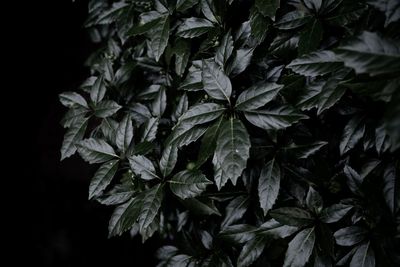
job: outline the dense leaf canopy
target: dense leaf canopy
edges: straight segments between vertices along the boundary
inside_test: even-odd
[[[348,265],[352,267],[400,266],[400,201],[399,158],[400,136],[400,2],[396,0],[134,0],[92,0],[89,4],[89,14],[85,25],[98,48],[87,61],[91,74],[76,92],[66,92],[60,95],[60,101],[68,110],[61,122],[66,131],[61,150],[61,160],[78,152],[82,159],[98,167],[89,187],[89,198],[106,205],[116,206],[109,224],[109,237],[129,232],[132,236],[140,234],[144,241],[156,234],[166,243],[156,253],[161,266],[282,266],[288,267]]]

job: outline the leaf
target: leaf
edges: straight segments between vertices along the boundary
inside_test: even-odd
[[[192,62],[192,66],[190,67],[187,75],[185,79],[181,84],[179,88],[180,89],[182,90],[195,91],[203,89],[202,78],[202,62],[201,60],[197,60]]]
[[[363,117],[359,116],[354,116],[346,125],[343,132],[340,143],[339,147],[340,151],[340,154],[343,155],[349,151],[350,150],[354,148],[363,136],[365,131],[365,125],[363,122]]]
[[[313,250],[316,237],[315,232],[314,226],[313,228],[307,228],[298,233],[290,242],[286,253],[284,262],[283,267],[300,267],[305,266],[309,259],[311,255]]]
[[[366,242],[358,247],[354,254],[350,263],[350,267],[374,267],[375,265],[375,255],[370,243],[371,242]]]
[[[338,221],[344,217],[353,207],[354,206],[343,204],[334,204],[324,209],[323,210],[320,216],[320,220],[325,223],[333,223]]]
[[[298,113],[296,110],[289,106],[279,106],[277,107],[271,107],[267,109],[259,110],[249,110],[244,112],[246,119],[251,123],[256,126],[266,130],[277,130],[281,129],[286,128],[297,122],[302,119],[307,119],[308,117],[302,113]]]
[[[213,98],[219,100],[226,100],[230,103],[230,97],[232,92],[232,88],[231,81],[218,65],[213,61],[207,60],[203,60],[203,64],[202,79],[204,90]]]
[[[382,37],[376,33],[365,31],[362,34],[352,39],[345,44],[337,48],[336,53],[344,62],[345,66],[354,69],[357,74],[362,73],[368,73],[373,76],[378,74],[391,73],[400,71],[400,43],[390,39]]]
[[[334,233],[334,236],[337,244],[341,246],[351,246],[356,244],[362,241],[366,238],[367,232],[365,229],[358,226],[351,226],[340,229]]]
[[[185,92],[179,100],[178,104],[175,109],[172,116],[173,121],[175,121],[176,122],[179,118],[181,116],[188,110],[188,98],[186,94]]]
[[[129,157],[128,158],[129,162],[132,170],[135,174],[140,176],[143,180],[147,180],[160,179],[156,174],[155,168],[152,162],[144,156],[138,155],[133,155]]]
[[[291,144],[290,146],[281,148],[285,153],[289,153],[293,155],[293,157],[300,159],[306,159],[317,152],[324,146],[328,144],[328,142],[322,141],[318,141],[310,144],[301,145]]]
[[[226,63],[232,54],[234,46],[233,45],[233,39],[229,30],[224,36],[221,41],[220,46],[217,48],[215,58],[215,62],[217,62],[220,66],[224,67]]]
[[[247,160],[249,157],[250,142],[248,134],[246,129],[240,120],[231,118],[228,120],[226,120],[222,126],[220,133],[217,140],[217,145],[215,150],[215,154],[216,160],[220,165],[222,170],[228,177],[232,182],[235,185],[238,177],[242,174],[243,171],[246,166]]]
[[[279,165],[276,163],[275,159],[270,160],[263,168],[260,175],[258,185],[258,194],[259,198],[260,206],[263,210],[265,216],[274,204],[278,196],[280,187],[281,173]]]
[[[395,215],[398,210],[400,206],[400,185],[397,179],[396,178],[396,170],[395,166],[392,164],[386,167],[384,171],[383,178],[384,185],[383,188],[383,192],[384,198],[389,208],[393,215]]]
[[[364,179],[353,169],[349,166],[347,164],[344,168],[344,172],[347,178],[347,184],[349,188],[354,194],[359,195],[361,194],[362,196],[361,190],[361,186],[363,182]]]
[[[176,10],[180,12],[182,12],[192,7],[198,3],[200,1],[196,0],[177,0],[176,6]]]
[[[156,217],[161,206],[163,195],[163,186],[162,184],[158,184],[150,189],[146,190],[141,209],[138,219],[139,227],[139,231],[141,232],[147,228],[153,221]]]
[[[166,94],[166,90],[164,86],[161,86],[160,89],[152,103],[151,107],[152,113],[155,117],[161,117],[163,114],[166,108],[166,100],[167,102]]]
[[[323,32],[323,28],[321,22],[317,19],[313,19],[307,26],[305,30],[301,32],[299,42],[298,48],[299,54],[300,55],[309,53],[317,49],[322,39]]]
[[[106,87],[102,76],[101,76],[97,78],[95,82],[91,88],[90,95],[90,97],[93,103],[96,104],[102,101],[105,95],[106,91]]]
[[[252,239],[245,244],[238,258],[237,265],[239,267],[245,267],[249,266],[260,256],[264,249],[265,245],[265,238],[261,236],[257,236],[253,239]]]
[[[70,108],[77,105],[85,108],[89,108],[87,103],[85,99],[79,94],[74,92],[64,92],[59,95],[59,99],[62,104],[66,107]]]
[[[218,136],[224,121],[223,117],[221,116],[212,126],[208,128],[203,137],[201,141],[201,145],[199,151],[197,161],[195,165],[200,166],[207,161],[210,156],[214,153],[216,146],[217,138]]]
[[[248,210],[250,202],[250,198],[247,196],[241,196],[234,198],[227,206],[225,211],[225,215],[224,219],[221,224],[221,228],[223,229],[228,226],[236,222],[241,219],[247,210]]]
[[[221,105],[214,103],[206,103],[202,104],[199,104],[192,107],[182,115],[179,119],[178,123],[181,125],[193,126],[213,121],[214,120],[221,116],[226,109]]]
[[[279,29],[282,30],[290,30],[295,29],[307,23],[309,20],[311,16],[304,13],[296,10],[297,11],[292,11],[285,14],[285,15],[275,22],[274,26]]]
[[[120,235],[124,232],[130,229],[136,221],[140,213],[143,200],[143,195],[139,195],[127,202],[117,207],[114,211],[109,222],[108,230],[109,232],[109,237]]]
[[[168,176],[173,170],[177,162],[178,156],[178,148],[172,145],[170,145],[165,147],[160,160],[159,164],[161,172],[164,178]]]
[[[279,8],[280,4],[280,0],[274,0],[268,1],[260,0],[256,0],[255,2],[255,6],[256,6],[259,12],[263,14],[263,16],[266,16],[274,20],[276,11]]]
[[[118,160],[112,160],[112,161],[104,163],[96,172],[91,180],[89,187],[89,199],[91,199],[100,195],[103,191],[109,185],[115,174],[118,169]]]
[[[78,152],[83,159],[91,164],[96,163],[102,163],[119,157],[115,153],[114,149],[107,143],[101,139],[89,138],[83,140],[77,144],[78,148]]]
[[[129,35],[136,35],[145,33],[154,28],[164,16],[163,17],[161,13],[154,11],[148,11],[150,12],[145,12],[139,15],[139,24],[130,29],[127,33]]]
[[[76,124],[85,117],[89,110],[83,107],[79,106],[78,107],[74,107],[70,108],[64,116],[61,121],[61,125],[65,128],[69,128],[74,125]]]
[[[126,115],[122,120],[119,125],[116,131],[116,143],[117,147],[121,150],[122,153],[125,153],[128,149],[130,145],[133,138],[133,128],[132,121],[130,115]]]
[[[221,216],[221,215],[214,203],[214,201],[210,200],[201,201],[201,200],[194,198],[190,198],[183,200],[183,204],[187,209],[195,214],[200,216],[205,215],[214,215]]]
[[[65,134],[63,142],[61,148],[61,161],[71,156],[76,152],[77,148],[77,143],[82,140],[86,131],[86,130],[88,123],[88,119],[86,118],[81,117],[76,120],[76,121],[68,130]]]
[[[267,34],[267,31],[270,25],[268,20],[255,8],[250,9],[250,23],[251,39],[245,38],[247,34],[247,30],[242,34],[244,34],[243,38],[244,43],[251,42],[257,45],[261,44],[265,39]]]
[[[152,117],[152,116],[148,108],[144,105],[139,103],[136,103],[128,107],[131,115],[134,120],[136,121],[136,125],[138,126],[142,124]]]
[[[199,138],[205,133],[209,126],[205,125],[200,125],[196,126],[190,125],[184,125],[178,124],[174,129],[170,136],[168,138],[166,142],[166,145],[174,145],[178,148],[189,144],[196,141]]]
[[[317,0],[304,0],[301,2],[303,2],[307,9],[313,12],[318,14],[321,8],[326,2],[327,1]]]
[[[183,199],[196,197],[202,193],[206,189],[207,185],[212,184],[212,182],[207,179],[200,171],[193,171],[185,170],[180,172],[173,176],[173,177],[169,182],[171,191],[177,196]]]
[[[151,142],[155,140],[156,138],[159,122],[159,118],[153,118],[155,117],[151,118],[143,125],[143,130],[140,142]]]
[[[154,54],[156,62],[157,61],[158,62],[168,44],[169,36],[170,25],[169,16],[165,15],[161,17],[156,26],[152,27],[152,28],[150,32],[151,40],[150,45]]]
[[[270,216],[273,218],[277,221],[285,225],[294,226],[304,226],[308,225],[312,223],[314,219],[312,215],[307,211],[306,210],[295,207],[284,207],[282,208],[275,209],[271,211],[270,212]]]
[[[179,38],[176,42],[174,47],[175,63],[175,71],[179,76],[183,75],[186,69],[186,67],[188,63],[191,51],[190,48],[190,44],[191,43],[186,40],[182,39]]]
[[[334,72],[342,68],[343,68],[343,63],[332,51],[324,50],[322,51],[314,52],[302,56],[297,58],[287,65],[287,68],[291,69],[294,72],[305,76],[309,76],[314,77],[319,75],[323,75]]]
[[[236,243],[244,243],[252,239],[254,239],[255,235],[258,230],[256,227],[250,225],[244,224],[238,224],[236,225],[230,225],[223,228],[219,234],[219,236],[221,239]]]
[[[254,48],[243,48],[235,51],[233,59],[227,68],[227,73],[231,75],[237,75],[241,73],[250,65],[254,50]]]
[[[283,85],[279,85],[274,83],[265,83],[261,84],[255,85],[242,92],[237,99],[235,109],[244,111],[248,110],[254,110],[263,106],[273,100],[278,93],[283,87]]]
[[[387,27],[390,23],[398,21],[400,18],[400,4],[398,1],[394,0],[389,0],[371,1],[372,0],[368,1],[367,0],[368,4],[372,5],[378,9],[379,10],[385,13],[386,20],[385,23],[385,27]]]
[[[183,38],[192,38],[200,36],[206,33],[211,29],[214,27],[213,23],[208,20],[200,18],[190,17],[192,18],[186,18],[179,26],[177,30],[177,35]]]
[[[200,4],[201,10],[205,17],[210,21],[214,23],[219,23],[219,22],[221,19],[217,12],[216,8],[214,4],[214,1],[210,0],[200,0]]]
[[[309,188],[308,192],[306,196],[306,206],[307,206],[309,210],[313,211],[315,214],[319,214],[322,210],[323,206],[323,201],[321,195],[311,186],[309,186]]]
[[[274,219],[270,219],[259,227],[257,234],[260,235],[264,236],[268,242],[270,242],[272,238],[273,239],[285,238],[289,236],[298,231],[298,227],[297,227],[282,225]]]
[[[106,100],[97,104],[94,108],[94,115],[100,118],[105,118],[109,117],[113,115],[119,110],[123,108],[114,101],[110,100]]]

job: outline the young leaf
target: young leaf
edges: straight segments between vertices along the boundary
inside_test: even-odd
[[[230,103],[230,98],[232,91],[232,87],[230,79],[226,75],[220,67],[213,61],[205,60],[203,63],[202,79],[204,90],[213,98],[220,100],[226,100]]]
[[[216,161],[219,163],[222,170],[235,185],[238,178],[241,174],[246,166],[247,160],[249,157],[250,142],[248,134],[246,129],[240,120],[231,118],[223,123],[217,142],[217,146],[215,151]]]
[[[108,143],[101,139],[90,138],[83,140],[77,144],[78,148],[78,152],[83,159],[91,164],[96,163],[102,163],[113,159],[118,158],[114,150]]]
[[[169,182],[171,191],[177,196],[183,199],[196,197],[202,193],[206,189],[207,185],[212,184],[212,182],[207,179],[200,171],[191,171],[185,170],[176,174]]]
[[[265,216],[270,209],[271,209],[275,202],[278,196],[280,187],[281,173],[280,168],[275,159],[270,160],[263,168],[260,175],[258,185],[258,192],[260,205],[263,210]]]
[[[283,267],[300,267],[305,266],[309,259],[313,251],[315,240],[316,239],[314,226],[313,228],[307,228],[298,233],[290,242],[286,253],[284,262]]]

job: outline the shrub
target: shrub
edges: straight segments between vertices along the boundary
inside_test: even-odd
[[[80,87],[81,93],[67,92],[60,95],[60,102],[69,108],[61,123],[67,129],[61,150],[62,160],[77,152],[89,164],[100,164],[90,184],[89,197],[103,204],[116,206],[109,223],[109,237],[129,231],[132,236],[140,234],[144,242],[156,233],[166,243],[156,254],[162,266],[329,266],[349,264],[353,266],[399,266],[399,203],[399,182],[398,178],[400,135],[400,30],[400,3],[395,0],[366,1],[358,0],[293,0],[289,1],[201,0],[109,1],[91,0],[86,24],[92,40],[100,46],[87,61],[91,75]]]

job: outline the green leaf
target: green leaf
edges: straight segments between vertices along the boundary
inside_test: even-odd
[[[128,158],[129,162],[132,170],[135,174],[140,176],[143,180],[147,180],[160,179],[156,174],[155,168],[152,162],[144,156],[140,155],[133,155],[129,157]]]
[[[89,108],[87,103],[85,99],[79,94],[74,92],[64,92],[59,95],[59,99],[62,104],[67,107],[70,108],[77,105],[85,108]]]
[[[274,26],[279,29],[282,30],[290,30],[295,29],[307,23],[311,17],[311,16],[304,13],[296,10],[285,14],[285,15],[275,22]]]
[[[90,95],[90,97],[93,103],[96,104],[102,101],[104,97],[106,92],[106,88],[103,77],[101,76],[97,78],[95,82],[91,88]]]
[[[156,138],[159,122],[159,118],[154,118],[155,117],[148,119],[148,120],[143,126],[143,131],[141,137],[140,142],[151,142],[155,140]]]
[[[130,229],[137,220],[140,213],[143,201],[143,195],[138,195],[129,201],[117,207],[114,211],[109,222],[108,230],[109,232],[109,237],[120,235],[124,232]]]
[[[328,144],[328,142],[322,141],[318,141],[310,144],[301,145],[291,144],[290,146],[286,147],[282,147],[281,149],[283,152],[291,154],[295,158],[302,159],[306,159],[317,152],[324,146]]]
[[[391,39],[381,37],[381,36],[376,33],[365,31],[362,34],[352,39],[345,44],[337,48],[336,51],[337,55],[344,61],[345,66],[349,67],[355,70],[356,73],[368,73],[373,76],[375,75],[387,73],[392,73],[400,71],[400,43]]]
[[[198,4],[199,0],[177,0],[176,6],[176,10],[180,12],[182,12],[192,7],[197,4]]]
[[[243,34],[245,36],[240,36],[240,40],[241,38],[245,44],[250,41],[257,45],[261,44],[265,39],[267,34],[267,31],[270,25],[268,20],[255,8],[250,9],[250,23],[251,39],[246,38],[247,32],[245,28]]]
[[[156,117],[161,117],[163,114],[166,108],[167,103],[165,102],[167,101],[166,94],[166,88],[163,86],[161,86],[160,89],[152,103],[151,108],[152,114]]]
[[[383,0],[375,1],[369,0],[368,3],[384,13],[386,18],[385,25],[386,28],[390,23],[398,21],[400,18],[400,4],[398,1],[394,0]]]
[[[334,204],[324,209],[323,210],[320,216],[320,220],[325,223],[333,223],[338,221],[344,217],[353,207],[354,206],[343,204]]]
[[[76,152],[77,148],[77,143],[81,141],[85,134],[88,123],[88,119],[83,117],[79,117],[68,130],[65,134],[63,142],[61,148],[61,161],[66,158],[70,157],[71,156]]]
[[[221,41],[220,46],[217,48],[215,58],[215,62],[217,62],[220,66],[224,67],[226,63],[232,54],[234,46],[233,45],[233,39],[231,35],[231,31],[228,31],[224,36]]]
[[[227,206],[225,212],[225,216],[221,224],[221,228],[223,229],[241,219],[247,210],[248,210],[250,202],[250,198],[247,196],[241,196],[234,198]]]
[[[218,136],[224,121],[223,117],[221,116],[212,126],[208,128],[203,137],[201,141],[201,145],[199,151],[197,161],[195,165],[200,166],[207,161],[210,156],[214,153],[216,146],[217,138]]]
[[[122,153],[125,153],[128,149],[130,145],[133,138],[133,127],[131,118],[129,114],[122,119],[122,120],[119,124],[119,125],[116,131],[116,144]]]
[[[279,85],[274,83],[265,83],[261,84],[255,85],[244,91],[240,94],[237,100],[235,108],[244,111],[249,110],[253,110],[261,107],[273,100],[278,93],[283,87],[283,85]]]
[[[203,60],[202,82],[205,91],[213,98],[219,100],[226,100],[230,103],[230,98],[232,91],[232,87],[231,82],[227,75],[223,71],[214,61],[208,60]]]
[[[281,57],[287,57],[289,53],[297,48],[299,40],[299,36],[289,33],[281,33],[276,36],[276,37],[271,44],[269,48],[269,51],[274,55]]]
[[[307,211],[306,210],[295,207],[285,207],[276,209],[270,211],[270,216],[276,220],[277,221],[285,225],[294,226],[305,226],[310,224],[313,223],[314,217]]]
[[[162,201],[163,197],[163,184],[158,184],[150,189],[146,190],[141,209],[139,216],[138,215],[139,231],[141,232],[147,228],[153,221],[156,217],[161,206]]]
[[[180,85],[179,89],[183,90],[194,91],[195,91],[203,89],[202,78],[202,62],[201,60],[197,60],[192,62],[192,66],[190,67],[187,75],[185,79]]]
[[[109,117],[113,115],[119,110],[123,108],[114,101],[110,100],[106,100],[97,104],[94,108],[94,115],[100,118],[105,118]]]
[[[300,267],[305,266],[309,259],[313,251],[315,241],[316,237],[314,228],[306,228],[297,234],[290,242],[286,253],[284,262],[283,267]]]
[[[280,5],[280,0],[267,0],[269,1],[261,0],[256,0],[255,3],[255,5],[260,13],[264,16],[266,16],[272,19],[273,21],[275,18],[275,14]]]
[[[372,247],[370,242],[366,242],[358,247],[354,254],[350,263],[350,267],[375,267],[375,255]]]
[[[224,240],[235,243],[244,243],[252,239],[254,239],[255,235],[258,230],[257,228],[251,225],[243,224],[239,224],[237,225],[233,225],[227,226],[219,233],[219,237]]]
[[[88,109],[81,106],[75,106],[71,108],[70,108],[64,116],[61,121],[61,125],[65,128],[69,128],[74,125],[76,124],[85,117],[89,110]]]
[[[189,60],[191,50],[190,49],[190,42],[184,39],[179,38],[176,42],[174,47],[173,49],[175,57],[175,72],[181,77],[184,73]]]
[[[226,184],[229,179],[229,176],[223,171],[221,163],[217,160],[217,157],[215,152],[212,161],[212,162],[214,169],[214,180],[216,185],[219,191],[225,184]]]
[[[258,194],[259,198],[260,206],[263,210],[265,216],[272,207],[277,199],[279,192],[280,187],[281,173],[280,168],[275,159],[270,160],[263,168],[260,175],[258,185]]]
[[[91,164],[96,163],[102,163],[113,159],[118,158],[113,148],[107,143],[101,139],[90,138],[83,140],[77,144],[78,148],[78,152],[83,159]]]
[[[367,236],[367,232],[364,228],[357,226],[351,226],[340,229],[334,233],[334,237],[336,241],[337,244],[341,246],[351,246],[356,244],[364,240]]]
[[[187,111],[180,117],[178,122],[180,125],[184,125],[193,126],[210,122],[216,119],[221,116],[226,109],[221,105],[214,103],[205,103],[203,104],[199,104],[192,107]]]
[[[208,20],[205,19],[192,17],[193,18],[186,18],[179,26],[177,30],[177,35],[183,38],[192,38],[200,36],[206,33],[214,27],[213,23]]]
[[[199,138],[205,133],[209,126],[205,125],[201,125],[195,126],[186,124],[186,125],[177,124],[173,131],[166,141],[166,145],[174,145],[178,148],[189,144],[196,141]]]
[[[183,199],[196,197],[202,193],[206,189],[207,185],[212,184],[212,182],[207,179],[204,174],[202,174],[199,170],[194,171],[185,170],[180,172],[173,176],[173,177],[169,182],[171,191],[177,196]]]
[[[164,15],[158,22],[156,26],[152,27],[152,28],[149,34],[150,34],[151,38],[150,45],[152,50],[154,54],[154,59],[158,62],[168,44],[169,37],[170,25],[169,17],[168,15]]]
[[[334,72],[342,68],[343,68],[343,63],[332,51],[324,50],[323,51],[313,52],[309,54],[301,56],[302,57],[297,58],[290,63],[287,67],[296,73],[306,76],[314,77],[319,75],[323,75]]]
[[[189,199],[182,200],[183,205],[190,211],[197,215],[201,216],[204,215],[214,215],[221,216],[221,215],[214,203],[214,202],[215,201],[206,199],[207,200],[201,200],[194,198],[187,198]]]
[[[302,1],[307,9],[313,13],[317,13],[318,14],[321,8],[325,3],[322,3],[327,1],[317,0],[304,0]]]
[[[320,43],[322,39],[323,32],[323,28],[321,23],[318,19],[314,19],[309,23],[307,24],[305,30],[300,33],[300,36],[298,48],[299,55],[310,53],[318,48]]]
[[[178,104],[175,109],[172,115],[172,118],[175,123],[179,118],[181,116],[188,110],[188,105],[189,105],[188,101],[188,97],[187,97],[186,93],[184,93],[179,100]]]
[[[201,10],[205,17],[210,21],[214,23],[219,23],[220,19],[221,20],[220,16],[217,11],[215,4],[214,6],[215,1],[209,0],[200,0],[200,4]]]
[[[363,117],[359,116],[354,116],[346,125],[343,132],[340,143],[339,148],[340,150],[340,154],[343,155],[355,147],[360,140],[363,136],[365,131],[365,125],[363,121]]]
[[[234,76],[239,74],[241,73],[250,65],[254,50],[254,48],[243,48],[235,51],[233,58],[233,59],[227,68],[227,73]]]
[[[246,129],[240,120],[231,118],[224,122],[217,140],[217,146],[215,152],[216,160],[220,165],[222,170],[228,177],[232,182],[235,185],[238,177],[241,175],[246,165],[249,155],[250,143],[249,136]]]
[[[115,174],[118,169],[118,160],[112,160],[112,161],[104,163],[96,172],[91,180],[89,187],[89,199],[91,199],[100,195],[107,186],[109,185]]]
[[[270,220],[262,224],[259,228],[257,234],[260,235],[265,236],[269,243],[270,242],[272,238],[273,239],[285,238],[289,236],[298,231],[298,227],[289,226],[285,225],[281,225],[280,223],[273,219],[270,219]]]
[[[313,187],[309,186],[309,189],[306,196],[306,205],[308,209],[312,211],[316,214],[318,214],[322,211],[323,205],[323,201],[321,196]]]
[[[262,236],[257,236],[253,239],[252,239],[245,244],[238,258],[237,265],[239,267],[245,267],[249,266],[260,256],[263,251],[266,244],[265,238]]]
[[[309,117],[299,112],[289,106],[279,106],[277,107],[272,107],[267,109],[259,110],[249,110],[244,112],[246,119],[251,123],[256,126],[266,130],[277,130],[281,129],[286,128],[297,122],[302,119],[306,119]]]
[[[142,124],[152,117],[152,116],[148,108],[144,105],[139,103],[136,103],[128,107],[130,112],[130,114],[135,121],[138,126]]]
[[[347,164],[344,168],[344,174],[346,175],[347,179],[347,184],[349,188],[354,194],[358,195],[362,194],[361,191],[361,186],[363,182],[364,178],[353,169],[349,166]]]
[[[400,184],[398,180],[397,178],[396,180],[396,167],[392,164],[386,167],[384,171],[383,178],[384,185],[383,188],[383,192],[384,198],[389,208],[393,215],[395,215],[398,210],[400,206]]]
[[[134,27],[127,32],[128,35],[136,35],[145,33],[154,28],[165,16],[164,16],[158,12],[154,11],[148,11],[150,12],[145,12],[139,15],[139,24],[134,26]]]
[[[161,172],[164,178],[168,176],[173,170],[177,162],[178,156],[178,151],[177,147],[172,145],[169,145],[165,147],[160,160],[159,164]]]
[[[136,190],[133,184],[134,183],[129,182],[128,183],[124,183],[115,185],[110,191],[104,193],[100,196],[95,199],[100,203],[104,205],[117,205],[125,202],[132,198],[132,197],[136,192]]]

